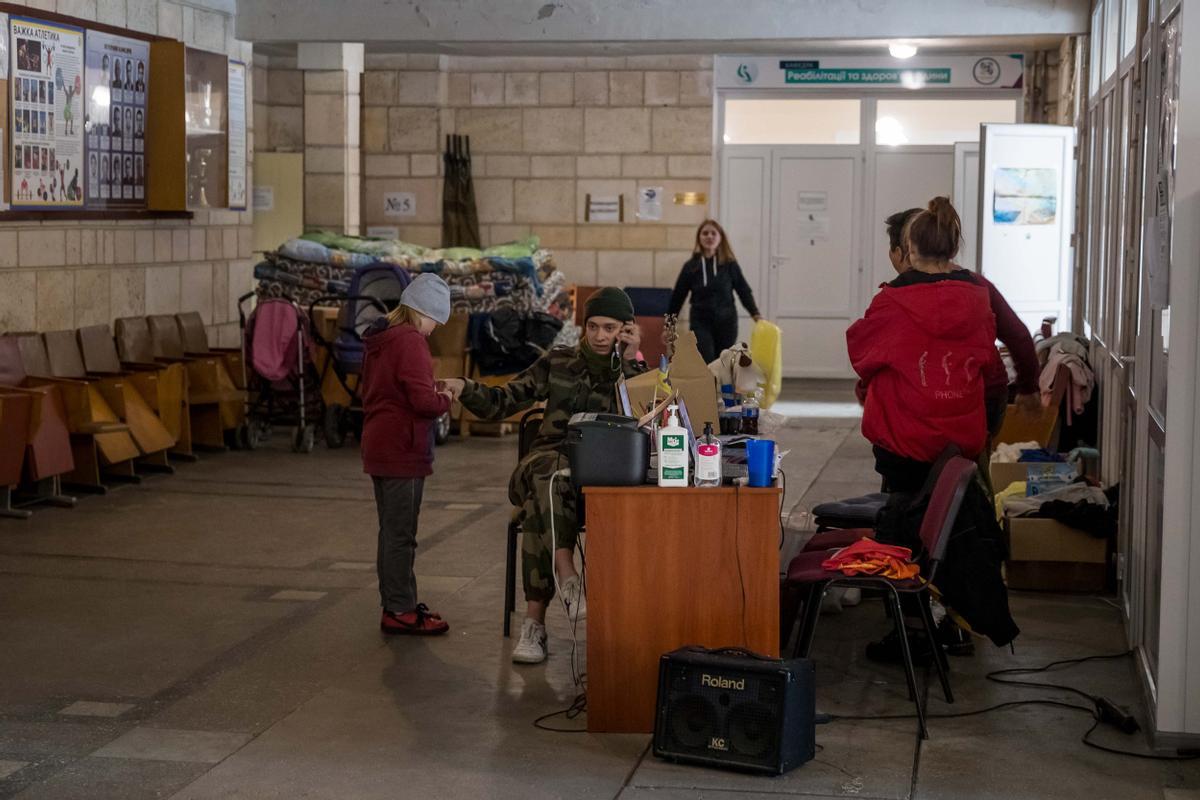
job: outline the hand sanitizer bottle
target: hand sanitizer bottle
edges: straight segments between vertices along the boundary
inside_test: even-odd
[[[669,408],[668,424],[658,430],[657,436],[658,454],[658,486],[663,487],[686,487],[690,485],[688,477],[689,455],[690,450],[687,431],[678,423],[678,405],[672,404]]]
[[[719,439],[713,435],[712,422],[706,422],[703,434],[698,443],[695,473],[695,486],[700,487],[720,487],[722,483],[721,444]]]

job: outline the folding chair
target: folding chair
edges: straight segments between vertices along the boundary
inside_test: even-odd
[[[944,556],[950,534],[970,483],[975,477],[978,466],[964,458],[955,456],[948,459],[938,473],[920,528],[920,539],[928,554],[926,574],[918,578],[898,580],[872,575],[848,576],[839,571],[825,569],[821,564],[834,551],[804,552],[796,556],[789,565],[785,583],[788,587],[807,592],[801,628],[793,654],[797,657],[808,657],[820,612],[820,600],[825,590],[832,585],[866,587],[883,589],[889,600],[897,625],[910,696],[916,705],[921,738],[928,738],[924,707],[917,688],[915,670],[900,598],[902,594],[915,595],[928,640],[935,654],[934,662],[946,701],[952,704],[953,695],[948,678],[949,665],[945,653],[938,647],[929,602],[929,584],[935,580],[938,566]]]
[[[243,390],[247,388],[247,381],[242,348],[214,348],[210,346],[203,320],[199,312],[191,311],[175,315],[185,354],[191,356],[215,357],[223,360],[227,370],[236,387]]]
[[[184,369],[182,365],[124,362],[120,359],[112,332],[108,325],[97,325],[78,329],[76,335],[80,353],[87,374],[102,377],[120,377],[133,386],[170,435],[174,443],[169,451],[175,455],[187,455],[191,449],[191,437],[185,390]]]
[[[85,366],[75,331],[65,330],[42,333],[53,376],[80,381],[96,387],[120,420],[126,424],[142,455],[138,462],[141,466],[158,471],[173,471],[169,464],[167,453],[176,441],[134,385],[126,380],[126,375],[119,370],[102,375],[89,373]]]
[[[122,368],[132,370],[139,374],[157,374],[158,403],[148,400],[177,441],[171,452],[172,456],[185,460],[194,460],[192,428],[192,411],[190,403],[186,364],[182,361],[174,362],[155,358],[148,321],[144,317],[118,318],[115,324],[115,343],[119,362]],[[87,334],[81,341],[86,365],[89,358],[96,359],[98,365],[107,362],[111,368],[111,363],[94,340],[99,338],[92,327],[80,331]],[[152,394],[148,384],[135,376],[135,383],[142,389],[144,397]],[[171,410],[176,404],[179,408],[177,412]],[[107,326],[97,326],[106,330]]]
[[[64,482],[98,493],[108,491],[101,477],[134,482],[138,480],[133,467],[133,460],[141,454],[126,425],[121,421],[96,386],[82,381],[54,377],[43,339],[39,334],[14,335],[20,355],[20,385],[24,387],[53,386],[58,388],[62,397],[74,464],[74,470],[64,477]]]
[[[189,356],[184,346],[181,331],[175,315],[150,315],[147,319],[156,358],[186,362],[193,405],[204,405],[214,402],[218,405],[217,427],[213,429],[211,417],[203,442],[200,438],[200,431],[194,429],[197,442],[221,448],[226,447],[226,432],[234,433],[245,418],[245,392],[238,389],[222,357],[205,355]]]
[[[61,489],[62,476],[72,473],[75,468],[65,408],[59,388],[53,385],[28,387],[21,356],[16,337],[0,337],[0,393],[25,396],[31,399],[25,443],[22,479],[33,491],[23,504],[38,502],[72,508],[76,503],[75,498],[63,495]]]
[[[23,464],[29,436],[29,421],[33,399],[31,395],[0,390],[0,517],[24,519],[31,516],[31,512],[14,508],[12,504],[13,489],[21,481]]]

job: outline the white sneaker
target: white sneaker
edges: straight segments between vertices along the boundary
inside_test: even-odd
[[[580,578],[573,575],[561,584],[561,597],[567,609],[569,622],[581,622],[586,619],[587,612],[586,599]]]
[[[519,664],[535,664],[543,662],[548,655],[546,626],[531,618],[526,618],[523,623],[519,642],[512,652],[512,662]]]

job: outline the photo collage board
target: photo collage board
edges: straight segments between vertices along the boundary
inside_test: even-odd
[[[82,109],[84,30],[78,27],[14,16],[10,20],[8,37],[11,62],[9,75],[11,135],[12,207],[36,209],[53,208],[80,208],[85,204],[84,125]]]
[[[149,81],[149,42],[90,30],[87,35],[86,60],[86,80],[90,88],[87,106],[87,206],[97,208],[144,207],[146,202],[146,157],[147,101]]]

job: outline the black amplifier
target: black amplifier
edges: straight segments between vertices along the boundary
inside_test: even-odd
[[[668,653],[661,657],[653,747],[655,757],[722,768],[781,774],[815,757],[815,679],[812,661],[805,659],[771,659],[740,649],[709,650],[692,646]]]

